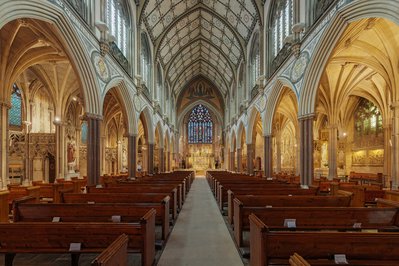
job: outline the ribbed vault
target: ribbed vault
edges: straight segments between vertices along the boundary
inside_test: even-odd
[[[165,71],[165,78],[171,85],[173,93],[178,94],[187,83],[194,78],[201,75],[210,80],[216,85],[222,94],[226,95],[236,76],[236,71],[240,62],[245,59],[245,48],[260,17],[259,12],[260,2],[252,0],[152,0],[147,0],[141,8],[140,21],[146,28],[155,47],[156,60],[162,64]]]

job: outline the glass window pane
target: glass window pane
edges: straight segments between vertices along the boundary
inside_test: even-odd
[[[192,111],[189,118],[188,129],[188,140],[190,144],[212,144],[212,131],[213,123],[209,111],[206,107],[199,103]]]

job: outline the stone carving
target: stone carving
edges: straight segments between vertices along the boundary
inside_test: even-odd
[[[92,62],[95,68],[96,72],[98,76],[102,81],[107,83],[110,79],[110,72],[108,67],[103,57],[97,52],[93,52],[92,57]]]
[[[307,65],[309,61],[309,54],[307,53],[302,53],[296,61],[295,61],[291,71],[291,81],[294,83],[298,82],[303,76],[304,73],[306,69]]]

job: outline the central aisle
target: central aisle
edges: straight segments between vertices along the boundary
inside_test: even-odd
[[[204,177],[196,177],[193,183],[185,203],[175,225],[159,261],[158,266],[184,266],[188,265],[193,266],[205,266],[203,265],[215,266],[219,265],[223,266],[227,265],[232,266],[242,266],[243,264],[216,203],[216,202]]]

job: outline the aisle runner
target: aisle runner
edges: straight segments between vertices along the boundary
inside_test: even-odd
[[[187,199],[181,211],[161,257],[157,266],[184,266],[188,265],[193,266],[202,266],[206,265],[211,266],[225,265],[234,266],[242,266],[243,264],[218,208],[216,202],[204,177],[196,177],[188,195]]]

